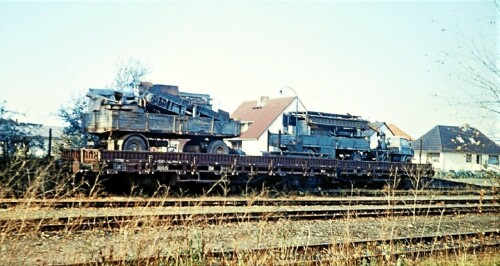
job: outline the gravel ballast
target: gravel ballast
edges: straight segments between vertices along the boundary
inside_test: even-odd
[[[0,250],[3,255],[0,259],[1,265],[18,265],[88,263],[101,261],[107,259],[131,259],[154,256],[178,256],[182,251],[197,249],[206,252],[213,250],[242,250],[258,248],[283,247],[297,245],[331,243],[345,243],[368,239],[390,239],[402,237],[469,232],[480,232],[500,229],[500,221],[496,215],[485,214],[483,215],[464,215],[436,217],[402,217],[356,218],[335,220],[291,221],[285,219],[275,222],[244,222],[218,225],[197,223],[174,227],[169,225],[150,227],[141,227],[127,226],[119,230],[107,231],[100,230],[76,232],[70,230],[49,233],[15,234],[3,232],[0,237]]]

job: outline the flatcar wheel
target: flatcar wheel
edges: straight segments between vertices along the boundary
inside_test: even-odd
[[[148,150],[148,144],[146,140],[142,137],[139,135],[130,135],[125,138],[125,139],[122,146],[122,150],[139,151],[144,151]]]

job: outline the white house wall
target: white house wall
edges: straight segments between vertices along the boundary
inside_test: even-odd
[[[384,133],[386,137],[393,137],[394,135],[386,125],[387,124],[383,124],[379,129],[380,130]]]
[[[378,137],[376,131],[375,133],[371,135],[369,139],[370,143],[370,148],[372,149],[376,149],[378,146]]]
[[[248,155],[262,155],[262,151],[266,151],[267,149],[267,134],[266,132],[266,136],[255,140],[243,140],[242,143],[242,150]]]
[[[431,163],[433,167],[436,172],[447,172],[452,170],[455,171],[475,171],[484,170],[484,165],[488,162],[489,155],[483,153],[481,157],[481,161],[479,164],[476,162],[477,154],[471,154],[471,162],[466,162],[466,153],[461,153],[441,152],[439,155],[439,159],[433,159],[429,157],[427,152],[422,152],[421,163]],[[414,163],[420,163],[419,157],[419,152],[415,150],[415,156],[413,160]]]

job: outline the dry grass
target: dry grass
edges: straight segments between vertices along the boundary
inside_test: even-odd
[[[276,222],[261,221],[249,223],[245,215],[241,216],[237,224],[214,224],[204,220],[193,220],[186,216],[182,222],[164,221],[158,216],[139,216],[134,219],[121,222],[118,229],[96,229],[89,231],[78,231],[84,220],[74,219],[73,225],[54,233],[42,233],[38,224],[3,224],[0,236],[1,259],[0,264],[15,265],[82,263],[92,265],[297,265],[500,265],[500,256],[497,249],[474,253],[459,248],[447,253],[413,257],[395,256],[390,253],[402,247],[391,241],[385,245],[386,255],[367,260],[360,256],[376,252],[382,247],[366,247],[352,246],[350,242],[368,237],[371,232],[378,238],[394,239],[405,235],[414,226],[417,233],[424,234],[430,232],[443,233],[444,217],[422,221],[416,214],[405,221],[389,212],[378,221],[362,220],[354,215],[342,220],[325,221],[320,227],[319,222],[304,223],[291,221],[286,218]],[[15,160],[0,170],[0,198],[13,197],[23,200],[24,204],[15,207],[28,212],[34,208],[31,203],[34,199],[91,198],[101,194],[100,182],[78,181],[68,174],[55,169],[54,162]],[[246,189],[243,193],[250,207],[258,199],[276,195],[276,191]],[[316,243],[326,237],[332,245],[328,250],[301,249],[299,245]],[[206,191],[221,190],[221,196],[227,196],[229,192],[228,184],[223,180]],[[386,186],[388,210],[396,199],[393,193],[396,182]],[[169,199],[172,195],[168,187],[161,187],[161,192],[155,194],[156,199]],[[222,256],[215,256],[211,250],[229,251]],[[415,199],[423,188],[417,185],[414,191]],[[421,181],[415,176],[416,185]],[[416,203],[408,203],[410,208]],[[54,208],[48,206],[47,212]]]
[[[29,202],[29,199],[63,198],[76,197],[95,197],[101,192],[102,188],[98,182],[88,182],[90,180],[80,179],[69,173],[68,169],[59,169],[56,166],[57,161],[34,158],[30,159],[20,158],[14,158],[5,164],[0,164],[0,198],[10,198],[25,199]]]
[[[497,249],[496,251],[482,253],[480,254],[472,254],[468,253],[458,254],[448,254],[429,257],[415,262],[414,263],[410,262],[403,264],[406,265],[410,265],[433,266],[472,266],[470,265],[479,266],[496,266],[500,265],[500,254]]]

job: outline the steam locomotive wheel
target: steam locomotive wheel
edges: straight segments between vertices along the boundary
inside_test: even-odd
[[[216,140],[211,142],[210,142],[208,146],[207,147],[207,153],[218,154],[229,154],[229,147],[221,140]]]
[[[148,142],[142,136],[138,135],[128,135],[130,136],[126,137],[124,141],[122,146],[122,150],[139,151],[147,151],[148,149]]]

